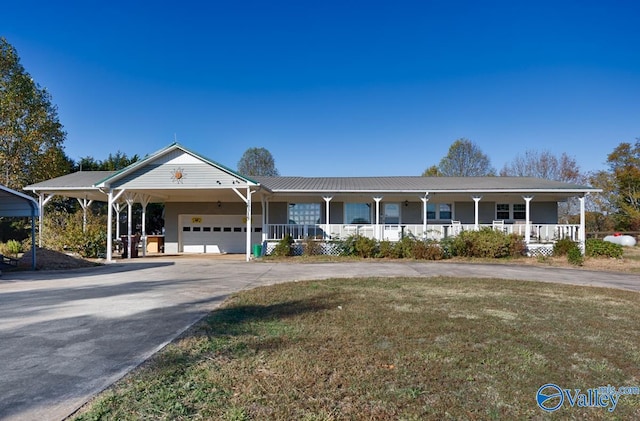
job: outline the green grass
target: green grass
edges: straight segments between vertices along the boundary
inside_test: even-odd
[[[542,384],[555,383],[563,387],[584,389],[601,386],[636,386],[640,384],[640,295],[625,291],[500,280],[373,278],[290,283],[254,289],[233,296],[226,304],[157,355],[154,359],[92,402],[76,419],[220,419],[224,420],[461,419],[637,419],[640,415],[640,396],[622,396],[613,414],[603,409],[564,407],[549,417],[535,405],[535,394]]]

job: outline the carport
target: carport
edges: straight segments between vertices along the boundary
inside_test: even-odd
[[[0,184],[0,217],[30,217],[31,221],[32,264],[32,269],[36,270],[35,228],[35,220],[38,215],[38,203],[31,197],[19,192],[13,190]]]

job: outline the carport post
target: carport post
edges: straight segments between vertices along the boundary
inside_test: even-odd
[[[122,190],[118,193],[114,197],[112,188],[108,190],[108,203],[107,238],[107,253],[106,258],[108,262],[112,261],[113,233],[112,223],[113,213],[113,206],[114,204],[124,192],[124,190]]]
[[[38,194],[39,202],[38,200],[39,222],[39,241],[38,243],[39,247],[42,247],[43,219],[44,213],[44,206],[55,196],[52,194],[47,197],[45,193]]]
[[[32,204],[31,211],[31,236],[32,266],[32,270],[36,270],[36,256],[35,237],[35,233],[36,231],[35,226],[36,210],[34,206],[33,202],[29,202]]]
[[[247,203],[246,220],[246,262],[250,261],[251,251],[251,243],[252,235],[251,231],[252,223],[251,219],[252,217],[252,194],[256,192],[254,190],[253,193],[248,185],[247,190],[247,198],[246,205]]]

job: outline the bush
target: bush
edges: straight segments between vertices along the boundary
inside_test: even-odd
[[[355,243],[355,253],[358,257],[365,258],[374,258],[377,254],[378,245],[376,240],[367,237],[361,236],[357,236]]]
[[[451,254],[455,256],[469,257],[490,258],[514,257],[523,254],[525,247],[521,237],[507,234],[490,228],[485,228],[475,231],[463,231],[451,241],[450,248]]]
[[[22,251],[22,247],[21,243],[16,240],[11,239],[13,240],[9,240],[3,245],[3,249],[2,254],[12,255],[13,257],[17,257],[20,252]]]
[[[384,258],[396,258],[394,246],[394,243],[391,242],[387,240],[384,240],[379,243],[377,257]]]
[[[322,244],[318,241],[315,240],[311,237],[306,237],[303,243],[303,256],[314,256],[322,254]]]
[[[102,215],[87,214],[87,220],[86,229],[83,231],[83,212],[79,211],[73,214],[70,214],[64,211],[52,211],[44,220],[45,226],[43,234],[43,245],[47,248],[58,251],[71,251],[79,254],[84,257],[99,257],[106,254],[106,217]]]
[[[557,240],[553,247],[553,256],[567,256],[570,250],[578,247],[577,243],[573,241],[568,238]]]
[[[274,249],[273,254],[274,256],[281,257],[292,256],[292,247],[294,240],[288,233],[279,241]]]
[[[580,249],[576,246],[568,251],[567,258],[568,256],[568,262],[573,265],[581,266],[584,262],[584,258]]]
[[[414,258],[414,248],[416,241],[412,236],[405,236],[399,241],[394,244],[394,253],[395,257],[400,258]]]
[[[445,258],[445,254],[442,248],[437,244],[439,243],[429,240],[423,241],[415,241],[413,245],[413,256],[415,259],[432,260],[441,260]]]
[[[454,246],[455,238],[457,237],[447,237],[442,239],[438,242],[439,246],[442,250],[444,255],[444,258],[449,258],[456,255],[455,253],[454,255]]]
[[[621,245],[602,240],[592,238],[594,239],[587,239],[585,247],[586,247],[585,254],[590,257],[600,257],[621,258],[623,255],[623,248]]]

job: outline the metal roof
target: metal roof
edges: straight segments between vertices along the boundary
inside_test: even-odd
[[[31,197],[19,192],[13,190],[0,184],[0,216],[13,217],[38,216],[38,203]]]
[[[275,193],[332,192],[445,192],[549,192],[596,192],[600,190],[588,186],[530,177],[433,177],[411,176],[369,177],[278,177],[255,177],[256,181]]]
[[[100,181],[116,173],[116,171],[79,171],[74,173],[69,174],[41,182],[27,186],[23,189],[34,191],[40,190],[55,189],[71,190],[76,189],[84,190],[91,188]]]

